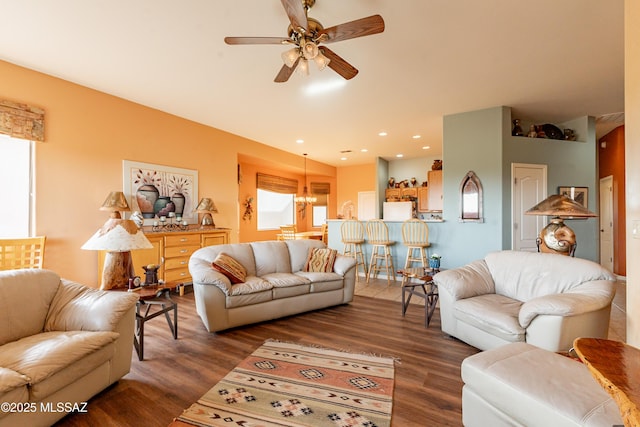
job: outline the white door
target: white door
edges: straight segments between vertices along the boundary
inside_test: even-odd
[[[513,163],[512,169],[512,250],[537,251],[536,240],[540,232],[546,225],[546,217],[542,216],[525,215],[526,211],[547,197],[547,166],[535,164],[519,164]]]
[[[606,268],[613,272],[614,258],[613,220],[613,177],[610,176],[600,179],[599,189],[600,197],[600,264]]]

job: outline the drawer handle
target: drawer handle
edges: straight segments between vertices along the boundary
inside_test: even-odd
[[[187,264],[187,262],[185,261],[181,261],[180,264],[183,265]]]
[[[181,238],[180,240],[181,242],[185,242],[189,239],[185,238]]]
[[[186,277],[186,273],[182,272],[184,273],[179,274],[184,277],[185,275]]]
[[[179,251],[181,252],[179,253],[185,253],[189,251],[185,249],[183,249]]]

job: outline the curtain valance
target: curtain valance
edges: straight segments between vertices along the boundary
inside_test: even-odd
[[[286,194],[296,194],[298,191],[298,181],[294,179],[287,178],[259,173],[257,173],[257,188],[268,191]]]
[[[310,185],[310,190],[311,194],[317,195],[328,194],[330,193],[330,183],[324,182],[311,182]]]
[[[44,110],[37,107],[30,106],[0,99],[0,133],[8,135],[12,137],[28,140],[37,141],[44,141]]]

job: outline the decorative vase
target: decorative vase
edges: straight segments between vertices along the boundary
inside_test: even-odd
[[[433,269],[439,269],[440,267],[440,259],[429,259],[429,267]]]
[[[168,216],[168,212],[175,212],[175,205],[168,196],[160,196],[154,204],[154,212],[157,217]]]
[[[185,201],[186,201],[185,196],[181,193],[175,193],[172,197],[171,199],[175,206],[175,210],[176,216],[182,216],[184,211]]]
[[[155,214],[154,205],[157,200],[159,196],[159,191],[154,185],[150,184],[147,184],[140,186],[136,192],[136,199],[141,213],[144,218],[153,218]]]
[[[524,136],[524,133],[520,123],[520,120],[518,119],[514,119],[513,122],[512,136]]]
[[[443,166],[442,164],[442,160],[436,159],[438,160],[434,160],[434,161],[431,168],[433,170],[441,170]]]

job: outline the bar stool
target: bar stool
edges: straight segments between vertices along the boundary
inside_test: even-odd
[[[405,269],[413,267],[413,263],[420,262],[424,268],[429,266],[427,259],[427,253],[426,248],[430,247],[429,238],[428,240],[429,231],[427,223],[417,218],[413,218],[403,222],[402,229],[402,236],[404,245],[407,247],[407,253],[404,267]],[[417,250],[417,254],[413,252]]]
[[[367,283],[373,272],[374,279],[379,271],[385,270],[387,275],[388,285],[392,277],[394,282],[396,281],[395,274],[395,270],[392,256],[389,248],[394,245],[396,241],[389,241],[388,228],[384,221],[379,220],[371,220],[367,222],[367,233],[369,242],[372,246],[372,250],[367,277]],[[379,261],[383,261],[383,265],[379,265]]]
[[[343,251],[343,255],[351,257],[356,260],[356,281],[360,280],[357,272],[358,266],[362,266],[363,271],[363,275],[367,275],[367,268],[362,249],[365,240],[364,233],[365,235],[364,225],[360,221],[353,219],[343,221],[341,228],[341,239],[344,246]]]

